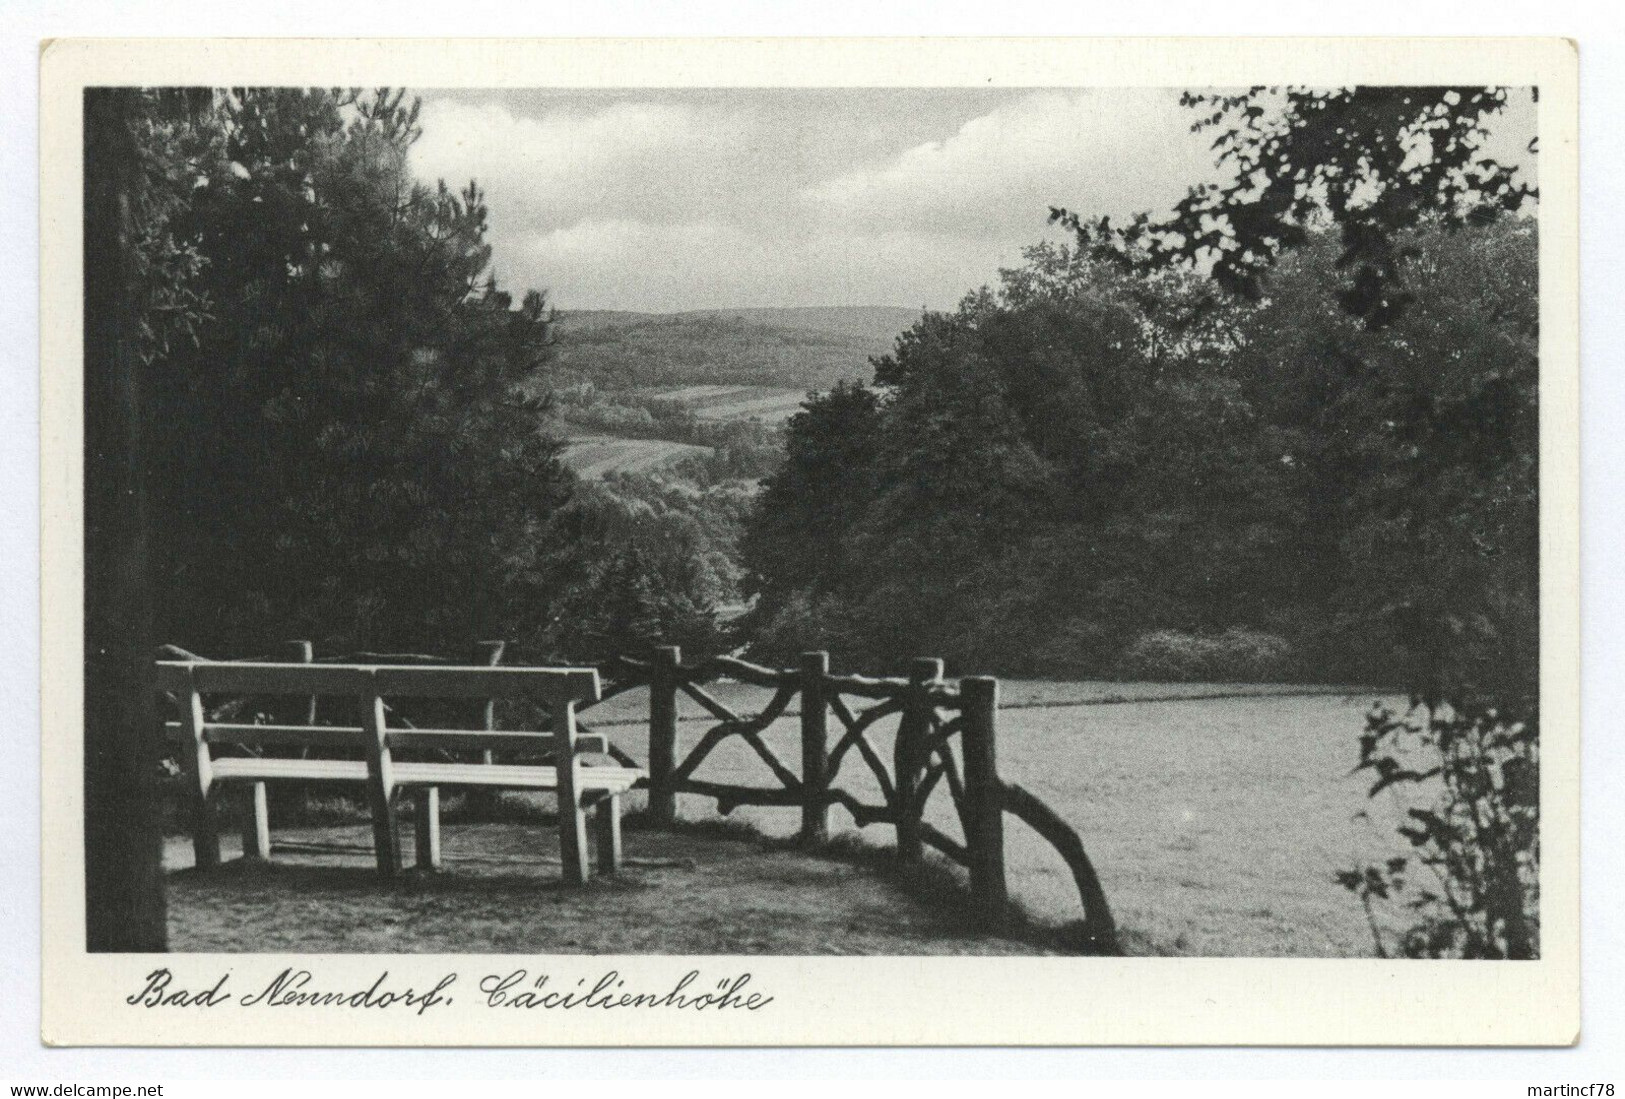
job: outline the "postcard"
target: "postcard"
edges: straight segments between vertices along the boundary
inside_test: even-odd
[[[57,40],[42,45],[43,1042],[62,1045],[713,1046],[790,1045],[1570,1045],[1579,1033],[1577,55],[1572,41],[1523,39],[1041,39],[399,40]]]

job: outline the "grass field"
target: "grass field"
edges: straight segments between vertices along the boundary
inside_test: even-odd
[[[805,390],[750,386],[697,385],[672,389],[648,391],[647,396],[685,406],[701,419],[724,421],[758,419],[765,423],[780,422],[795,414],[806,399]]]
[[[610,472],[650,472],[689,456],[709,453],[709,448],[665,440],[624,438],[600,435],[573,437],[564,453],[562,460],[582,478],[596,478]]]
[[[1004,682],[998,753],[1001,775],[1043,798],[1080,832],[1133,950],[1173,954],[1237,956],[1365,956],[1371,954],[1371,935],[1355,899],[1331,880],[1338,869],[1395,853],[1392,806],[1366,801],[1366,782],[1349,775],[1370,694],[1296,695],[1293,687],[1183,684],[1063,683]],[[1077,918],[1078,900],[1066,866],[1044,841],[1007,816],[1007,856],[1013,893],[1037,918],[1059,922]],[[719,746],[696,777],[771,786],[766,768],[737,737]],[[586,714],[642,759],[646,736],[636,724],[646,704],[639,690]],[[744,808],[736,813],[765,831],[784,835],[797,826],[794,811]],[[767,741],[792,769],[798,759],[797,722],[783,719],[768,732]],[[854,752],[842,767],[841,784],[871,802],[879,795]],[[946,794],[936,794],[927,815],[950,835],[959,835]],[[731,686],[718,688],[736,708],[755,709],[765,692]],[[1257,692],[1265,697],[1194,698],[1097,704],[1107,700]],[[894,722],[882,721],[869,739],[889,759]],[[709,800],[683,797],[681,812],[701,819],[713,813]],[[681,725],[682,741],[691,746],[707,726],[698,720]],[[843,809],[831,810],[836,828],[854,827]],[[866,829],[875,843],[889,843],[890,828]],[[702,716],[685,702],[684,716]]]
[[[1393,829],[1400,807],[1365,799],[1366,782],[1349,774],[1369,695],[1276,686],[1005,681],[998,744],[999,772],[1046,801],[1078,830],[1097,869],[1130,953],[1223,956],[1370,956],[1371,935],[1356,901],[1332,880],[1339,869],[1397,853]],[[355,806],[336,822],[275,837],[349,844],[351,854],[228,869],[219,877],[179,873],[172,879],[172,929],[179,950],[240,949],[426,950],[447,949],[731,953],[998,953],[1046,950],[1047,938],[980,941],[962,922],[963,896],[901,887],[873,869],[874,857],[822,859],[706,830],[717,818],[711,800],[684,795],[678,809],[699,833],[629,832],[625,849],[635,864],[623,878],[581,894],[560,888],[554,833],[533,819],[546,802],[509,795],[528,818],[522,822],[447,824],[445,841],[451,872],[392,892],[368,874],[368,829]],[[1018,821],[1006,816],[1006,850],[1012,894],[1036,924],[1060,927],[1080,916],[1075,888],[1060,856]],[[584,719],[638,758],[646,758],[647,693],[640,688],[584,713]],[[773,787],[767,767],[735,737],[713,752],[696,777]],[[843,808],[830,811],[838,850],[890,849],[890,827],[857,830]],[[800,821],[796,809],[741,808],[734,817],[767,837],[790,837]],[[764,739],[793,771],[799,769],[799,725],[792,713],[769,729]],[[856,753],[847,755],[838,783],[872,804],[880,795]],[[767,692],[724,682],[710,690],[742,713],[760,708]],[[680,747],[692,747],[711,722],[697,706],[681,700]],[[949,835],[960,835],[946,791],[938,789],[927,817]],[[870,743],[889,762],[896,721],[886,719],[870,730]],[[190,861],[186,843],[172,838],[165,860],[175,869]]]
[[[597,478],[609,473],[653,473],[685,457],[710,453],[710,447],[661,439],[634,438],[608,434],[599,429],[574,427],[568,443],[562,460],[583,478]],[[635,395],[683,406],[701,420],[717,422],[755,420],[768,425],[781,423],[798,411],[806,393],[800,390],[758,386],[724,385],[694,385],[675,388],[636,390]]]

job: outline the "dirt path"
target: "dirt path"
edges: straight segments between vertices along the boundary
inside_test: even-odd
[[[618,876],[576,890],[561,885],[556,832],[544,824],[448,824],[444,836],[445,869],[384,884],[371,870],[367,824],[278,831],[278,842],[353,848],[339,853],[279,850],[269,864],[232,862],[207,875],[190,870],[190,844],[173,838],[167,845],[171,949],[178,951],[625,954],[1045,954],[1035,943],[977,936],[954,905],[921,898],[875,870],[843,860],[805,855],[752,841],[710,835],[628,832],[626,847],[631,864]]]

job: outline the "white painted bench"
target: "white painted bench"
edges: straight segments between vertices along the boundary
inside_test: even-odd
[[[245,856],[270,857],[266,783],[275,781],[363,783],[368,791],[378,870],[390,877],[403,866],[396,805],[398,793],[411,790],[416,798],[416,863],[425,868],[439,866],[439,787],[481,787],[556,792],[564,879],[575,884],[589,879],[586,811],[592,809],[599,873],[612,873],[619,867],[621,795],[646,773],[605,760],[590,766],[581,757],[607,754],[610,745],[603,735],[577,732],[575,708],[599,700],[600,685],[594,669],[566,668],[340,665],[159,661],[156,686],[181,702],[182,720],[168,724],[178,739],[193,806],[193,839],[199,867],[219,863],[219,841],[210,804],[225,784],[243,784],[251,790],[251,805],[245,825]],[[399,728],[387,724],[387,699],[522,699],[537,703],[548,713],[550,729],[543,731]],[[208,721],[204,695],[347,697],[357,701],[360,726],[246,724]],[[395,759],[398,750],[524,751],[550,757],[552,763],[416,762]],[[216,746],[254,748],[271,745],[354,751],[352,757],[312,759],[214,755]]]

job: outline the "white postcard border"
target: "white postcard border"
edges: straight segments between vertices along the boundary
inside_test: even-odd
[[[1573,43],[1554,39],[1095,39],[353,40],[62,40],[41,50],[42,350],[41,393],[43,1036],[47,1043],[81,1045],[1230,1045],[1552,1045],[1573,1043],[1579,1029],[1578,330],[1577,68]],[[84,953],[82,783],[82,358],[81,89],[93,85],[686,86],[1241,86],[1261,83],[1473,83],[1540,86],[1542,401],[1542,960],[1520,963],[1308,959],[627,957],[448,955],[91,955]],[[695,970],[693,989],[750,974],[747,990],[773,998],[759,1010],[522,1010],[486,1006],[479,978],[523,969],[568,989],[615,971],[630,990],[662,993]],[[242,1006],[140,1009],[125,1002],[157,967],[172,969],[177,984],[204,990],[227,972],[233,993],[253,992],[286,968],[311,970],[313,988],[364,992],[387,970],[383,988],[428,987],[455,972],[442,1002],[425,1009]]]

